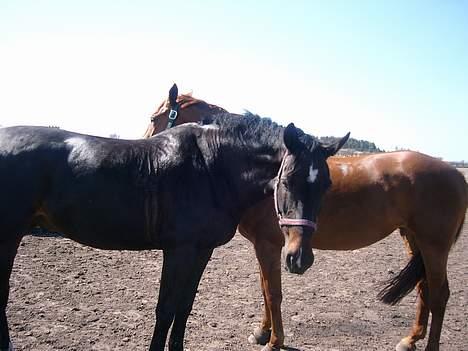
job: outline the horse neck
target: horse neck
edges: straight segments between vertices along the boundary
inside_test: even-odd
[[[200,102],[189,105],[185,108],[191,108],[194,110],[190,112],[190,117],[186,119],[182,118],[180,123],[193,122],[197,122],[201,121],[205,117],[211,116],[222,113],[228,113],[225,109],[215,105],[205,103],[201,100]],[[183,108],[182,111],[183,113]]]
[[[215,105],[209,104],[207,104],[208,108],[208,110],[207,112],[212,115],[220,113],[228,113],[228,111],[221,107]]]
[[[273,145],[257,145],[249,147],[236,145],[228,145],[221,146],[221,155],[223,168],[227,168],[226,174],[233,175],[229,182],[233,196],[236,197],[239,205],[242,209],[246,209],[274,193],[270,185],[278,173],[285,150],[283,146]]]

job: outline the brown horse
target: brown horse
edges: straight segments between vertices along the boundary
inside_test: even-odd
[[[447,275],[447,261],[449,252],[461,232],[467,208],[467,184],[462,174],[446,163],[418,152],[394,152],[357,157],[336,157],[328,159],[332,182],[332,186],[324,197],[318,220],[318,227],[311,240],[312,247],[325,250],[352,250],[368,246],[384,238],[398,228],[405,243],[410,259],[407,265],[378,296],[384,303],[395,304],[416,287],[418,295],[416,317],[409,335],[403,338],[395,349],[399,351],[415,350],[417,341],[425,337],[430,313],[432,314],[432,321],[426,350],[439,350],[439,343],[449,290]],[[278,350],[283,345],[284,337],[281,314],[281,249],[284,239],[276,217],[272,199],[268,198],[245,213],[238,227],[240,233],[253,243],[260,266],[261,284],[265,305],[264,315],[261,324],[248,339],[254,343],[267,343],[263,350]],[[151,118],[145,137],[149,137],[173,125],[196,121],[224,110],[188,95],[179,95],[175,85],[170,91],[168,100],[164,101]]]

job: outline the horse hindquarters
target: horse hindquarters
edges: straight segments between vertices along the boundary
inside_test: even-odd
[[[430,312],[432,316],[429,338],[426,351],[438,351],[445,311],[450,294],[447,276],[447,267],[448,255],[451,247],[461,233],[464,215],[459,225],[452,225],[445,223],[436,230],[420,223],[419,230],[414,231],[407,228],[401,229],[401,234],[407,238],[408,250],[411,258],[408,264],[397,277],[392,280],[390,285],[380,293],[380,298],[384,303],[395,304],[417,286],[417,308],[416,317],[409,335],[402,339],[396,347],[396,351],[412,351],[416,349],[415,343],[425,338]],[[460,221],[455,215],[455,222]]]

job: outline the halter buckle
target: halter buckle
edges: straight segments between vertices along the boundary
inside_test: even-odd
[[[168,118],[173,121],[177,118],[178,113],[177,110],[171,109],[169,114]]]

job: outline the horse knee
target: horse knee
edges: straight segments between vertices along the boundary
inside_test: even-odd
[[[167,324],[171,324],[174,318],[175,314],[175,310],[167,306],[162,306],[158,305],[156,308],[156,319],[158,324],[166,325]]]
[[[446,306],[450,296],[450,289],[449,289],[447,284],[446,284],[438,291],[438,295],[437,293],[433,295],[434,297],[430,299],[431,312],[434,313],[444,313]]]
[[[441,301],[443,304],[445,309],[445,306],[447,303],[450,297],[450,290],[447,285],[446,287],[443,288],[441,294]]]
[[[450,289],[448,283],[448,282],[446,279],[443,289],[443,298],[445,301],[449,301],[448,300],[450,296]]]
[[[274,305],[281,304],[282,302],[283,297],[281,291],[276,292],[272,292],[266,291],[265,294],[265,296],[267,300],[270,305]]]
[[[191,304],[188,306],[183,306],[177,310],[176,317],[177,318],[182,318],[187,319],[190,314],[192,310],[193,305]]]

